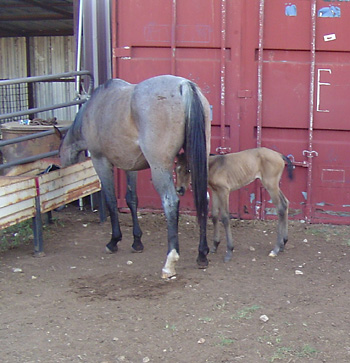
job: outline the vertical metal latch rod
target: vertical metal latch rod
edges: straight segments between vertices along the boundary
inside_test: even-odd
[[[310,222],[311,218],[311,211],[312,207],[311,203],[312,183],[312,171],[313,163],[312,158],[315,152],[313,149],[313,134],[314,112],[314,105],[315,83],[315,73],[316,51],[316,0],[311,0],[311,41],[310,50],[311,54],[310,65],[310,81],[309,116],[309,132],[308,149],[308,153],[303,154],[308,157],[309,165],[307,179],[307,195],[305,217],[306,221]]]
[[[171,34],[171,58],[170,56],[171,62],[171,74],[174,75],[176,74],[176,33],[177,13],[177,7],[176,0],[172,0],[172,15]]]
[[[257,147],[261,147],[262,139],[262,107],[263,95],[262,84],[263,64],[263,60],[264,24],[264,7],[265,3],[264,0],[260,0],[259,7],[259,28],[258,51],[258,83],[257,106]]]

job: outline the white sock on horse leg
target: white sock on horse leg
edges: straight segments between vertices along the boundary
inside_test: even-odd
[[[179,259],[179,255],[175,249],[171,250],[167,257],[166,263],[165,264],[162,270],[162,278],[169,278],[176,275],[175,266],[176,263]]]

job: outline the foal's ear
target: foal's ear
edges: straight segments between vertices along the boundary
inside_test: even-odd
[[[61,141],[63,138],[63,136],[60,130],[55,126],[53,126],[55,131],[55,133],[59,138]]]

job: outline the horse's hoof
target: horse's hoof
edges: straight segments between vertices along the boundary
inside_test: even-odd
[[[113,246],[109,246],[109,245],[110,244],[106,245],[105,249],[106,253],[111,254],[116,253],[118,251],[118,247],[117,245]]]
[[[205,257],[207,256],[202,257],[198,256],[197,260],[197,264],[199,269],[203,269],[207,268],[209,263],[207,258]]]
[[[270,257],[274,258],[277,257],[277,253],[273,251],[272,250],[269,254],[269,258]]]
[[[220,244],[220,240],[219,242],[215,241],[213,241],[213,244],[210,250],[210,253],[216,253],[218,248]]]
[[[135,249],[132,247],[131,248],[131,252],[134,253],[142,253],[143,252],[143,248],[139,250]]]
[[[176,272],[175,270],[171,270],[166,268],[163,268],[162,271],[162,278],[165,279],[169,279],[175,276],[176,276]]]
[[[232,252],[227,252],[224,258],[224,262],[226,263],[230,261],[232,258]]]
[[[162,278],[164,279],[168,279],[174,277],[176,274],[175,267],[176,263],[179,259],[179,255],[178,252],[174,249],[170,251],[167,256],[166,262],[162,270]]]
[[[144,248],[143,244],[139,242],[140,243],[133,243],[132,247],[131,248],[132,252],[135,253],[142,253],[144,249]]]
[[[106,245],[105,250],[105,252],[108,254],[113,254],[113,250],[112,252]]]

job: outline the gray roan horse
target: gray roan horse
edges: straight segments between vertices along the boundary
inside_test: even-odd
[[[210,148],[210,105],[196,84],[184,78],[168,75],[163,75],[148,79],[138,84],[131,84],[119,79],[110,80],[96,89],[91,98],[80,110],[60,145],[60,155],[62,166],[67,166],[77,162],[79,153],[84,150],[88,150],[97,173],[101,181],[110,215],[112,228],[112,237],[106,247],[109,252],[116,252],[118,248],[117,243],[123,238],[119,224],[114,182],[114,166],[126,171],[127,179],[126,201],[132,213],[134,241],[132,247],[134,251],[140,252],[144,249],[141,240],[142,233],[138,223],[137,214],[138,199],[136,193],[137,170],[150,168],[154,187],[160,196],[167,221],[168,235],[168,249],[166,262],[162,270],[162,278],[168,278],[176,274],[175,265],[179,257],[178,227],[179,207],[179,199],[175,189],[173,178],[173,166],[176,155],[183,147],[188,165],[192,172],[194,196],[198,222],[200,226],[200,238],[197,261],[199,268],[205,268],[208,264],[207,255],[209,251],[206,238],[206,229],[208,209],[206,196],[207,192],[208,155]]]
[[[226,232],[227,248],[225,259],[226,262],[232,258],[232,252],[234,247],[229,222],[229,195],[231,191],[237,190],[258,178],[269,193],[273,202],[277,209],[278,219],[277,242],[274,248],[268,256],[275,257],[281,251],[283,251],[284,246],[288,239],[288,208],[289,202],[279,187],[280,181],[286,161],[289,179],[293,179],[293,166],[289,158],[273,150],[263,147],[222,155],[211,155],[209,158],[209,175],[208,180],[209,186],[212,191],[212,218],[214,226],[214,241],[211,252],[215,253],[220,243],[219,220],[220,215]],[[180,195],[184,194],[190,181],[190,172],[185,162],[181,153],[178,157],[177,165],[175,169],[177,178],[176,185],[177,190]]]

